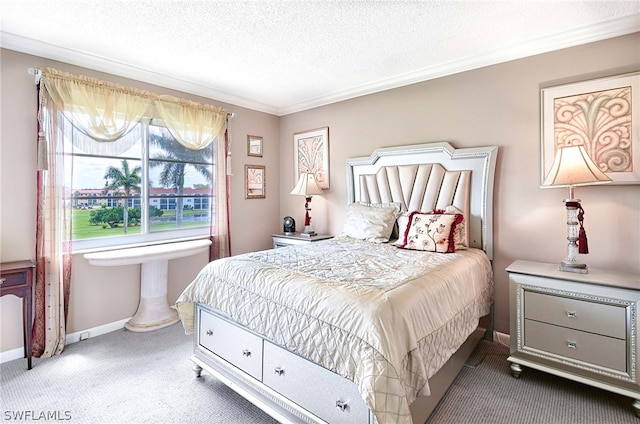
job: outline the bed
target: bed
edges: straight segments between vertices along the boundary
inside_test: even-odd
[[[207,264],[180,296],[175,304],[186,331],[194,334],[193,366],[197,376],[205,369],[279,421],[289,423],[424,423],[481,337],[492,335],[492,198],[497,146],[456,149],[446,142],[378,149],[369,156],[347,160],[348,204],[343,233],[330,240],[261,251],[220,259]]]

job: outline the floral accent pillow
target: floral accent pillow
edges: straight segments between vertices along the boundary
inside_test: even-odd
[[[455,252],[454,232],[456,227],[463,219],[463,214],[426,213],[414,212],[409,216],[409,225],[406,231],[405,239],[406,241],[401,247],[405,249],[418,250],[442,253],[450,253]]]

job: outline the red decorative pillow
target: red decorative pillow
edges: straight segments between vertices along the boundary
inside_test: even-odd
[[[428,213],[414,212],[409,215],[409,223],[404,236],[405,243],[399,246],[405,249],[428,251],[442,253],[448,253],[455,252],[455,246],[454,235],[456,227],[463,219],[463,214],[454,214],[438,213],[439,211],[434,211],[434,213]]]

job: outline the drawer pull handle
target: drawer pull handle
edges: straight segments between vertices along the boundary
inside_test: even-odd
[[[339,410],[343,412],[347,412],[349,408],[349,405],[347,401],[337,400],[336,403],[336,408]]]
[[[274,371],[276,375],[280,376],[284,375],[285,370],[280,367],[276,367]]]
[[[566,314],[568,318],[577,318],[577,312],[573,311],[566,311]]]
[[[250,357],[251,355],[251,351],[247,349],[245,349],[242,351],[242,355],[246,357]]]
[[[6,278],[2,277],[4,278],[0,278],[0,285],[2,285],[6,280]]]
[[[567,341],[567,347],[571,349],[577,349],[577,342],[569,341]]]
[[[212,336],[213,335],[213,331],[209,329],[206,331],[206,335],[208,336]]]

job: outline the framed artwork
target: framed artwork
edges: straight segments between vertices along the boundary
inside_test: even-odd
[[[265,198],[266,190],[266,170],[265,166],[259,165],[245,165],[245,199]]]
[[[247,156],[262,157],[263,155],[263,138],[259,136],[247,135]]]
[[[329,127],[322,128],[296,133],[294,135],[294,181],[297,182],[301,173],[313,173],[320,189],[329,189]]]
[[[640,184],[640,72],[626,74],[541,89],[541,184],[551,168],[556,150],[566,145],[582,144],[592,161],[611,179],[613,184]]]

